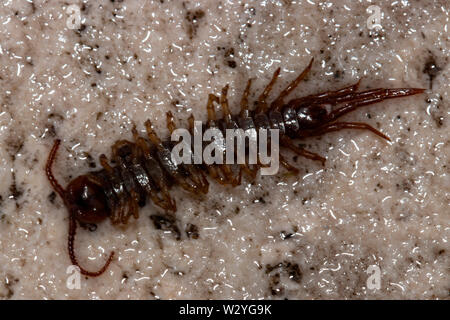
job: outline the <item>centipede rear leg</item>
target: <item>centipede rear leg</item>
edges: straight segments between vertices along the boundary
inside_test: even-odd
[[[307,134],[307,136],[320,136],[327,133],[335,131],[339,131],[341,130],[348,129],[365,130],[370,131],[376,135],[388,141],[392,140],[387,136],[371,126],[369,124],[357,122],[333,122],[335,123],[328,124],[322,127]]]
[[[344,100],[338,102],[348,102],[345,105],[331,112],[328,116],[328,121],[330,122],[335,120],[350,112],[354,111],[359,108],[365,106],[374,104],[385,100],[413,95],[421,93],[425,90],[421,89],[409,88],[400,89],[374,89],[361,92],[353,94]]]

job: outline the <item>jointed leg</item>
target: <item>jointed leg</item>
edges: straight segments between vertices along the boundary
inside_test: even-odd
[[[408,96],[417,94],[422,93],[425,89],[413,88],[401,88],[397,89],[377,89],[369,90],[353,94],[344,100],[338,101],[339,102],[351,101],[343,106],[331,112],[328,117],[329,121],[333,121],[346,114],[355,110],[360,107],[377,103],[387,99],[389,99]]]
[[[111,208],[111,221],[114,225],[115,224],[122,222],[127,210],[125,210],[126,205],[127,207],[127,202],[124,198],[124,194],[122,193],[119,194],[116,192],[117,197],[119,202],[120,203],[113,208]],[[105,155],[101,154],[99,158],[99,161],[101,165],[110,176],[114,175],[114,171],[110,164],[109,164],[107,159]]]
[[[174,121],[174,118],[171,112],[169,110],[166,114],[167,127],[171,135],[176,128],[176,125]]]
[[[229,106],[227,96],[229,85],[227,84],[222,90],[220,101],[223,113],[224,118],[227,123],[231,120],[231,113],[229,109]]]
[[[328,91],[317,94],[306,96],[301,98],[293,99],[287,103],[294,106],[299,106],[304,105],[309,103],[320,104],[329,103],[334,105],[339,102],[344,102],[346,97],[349,97],[356,93],[359,87],[361,79],[356,83],[354,84],[335,91]]]
[[[241,182],[241,176],[242,170],[239,170],[239,171],[236,177],[235,175],[229,164],[219,164],[218,167],[221,172],[222,172],[224,179],[225,184],[231,184],[233,187],[239,185]]]
[[[189,177],[182,177],[181,180],[182,180],[180,184],[187,190],[196,193],[200,192],[205,194],[208,192],[209,184],[206,178],[203,173],[194,166],[190,165],[185,165],[181,164],[185,170],[189,173]],[[167,114],[167,126],[171,134],[177,127],[173,119],[172,113],[169,111]],[[193,121],[193,116],[191,120]],[[194,125],[192,121],[192,126]]]
[[[219,172],[219,168],[217,167],[213,164],[209,165],[207,165],[207,169],[210,176],[217,182],[222,185],[226,185],[227,184],[226,179],[226,177],[222,176]]]
[[[147,133],[147,135],[150,141],[159,149],[163,148],[162,143],[160,139],[154,131],[152,127],[152,124],[150,120],[148,120],[144,123]]]
[[[153,189],[150,185],[147,186],[146,191],[154,203],[162,208],[167,211],[174,212],[176,211],[176,206],[175,202],[171,197],[168,189],[166,185],[162,180],[162,178],[156,181],[149,176],[152,181],[151,182],[157,186],[158,190]],[[134,140],[140,151],[144,153],[142,156],[146,158],[150,157],[150,149],[146,140],[138,135],[138,132],[134,126],[132,130]],[[156,194],[160,193],[160,197]]]
[[[134,190],[131,190],[131,194],[132,208],[131,212],[134,218],[137,219],[139,218],[139,197],[138,193]]]
[[[257,107],[255,111],[255,115],[261,112],[266,112],[267,108],[267,104],[266,100],[272,89],[280,73],[280,68],[278,68],[274,73],[272,78],[271,80],[259,97],[257,101]]]
[[[241,104],[240,116],[242,117],[246,117],[249,115],[248,96],[250,91],[252,80],[253,79],[249,79],[247,83],[247,85],[242,96],[240,106]]]
[[[278,110],[283,104],[283,102],[284,98],[290,94],[307,75],[311,69],[314,59],[313,57],[307,67],[303,70],[299,76],[288,85],[272,103],[270,108]]]
[[[292,166],[280,153],[279,158],[279,160],[280,164],[286,168],[289,172],[295,175],[296,175],[300,172],[299,171],[296,167]]]
[[[206,107],[208,115],[208,121],[210,122],[214,122],[216,119],[216,115],[214,106],[214,102],[219,103],[220,101],[220,99],[216,96],[212,94],[209,94],[208,99],[208,101]]]
[[[303,157],[309,159],[316,161],[320,161],[324,166],[325,164],[326,159],[321,156],[317,154],[296,146],[288,137],[284,136],[281,139],[281,145],[288,148],[294,152],[298,155]]]
[[[246,173],[250,178],[251,182],[256,178],[258,170],[259,170],[259,166],[255,164],[250,168],[251,167],[247,164],[241,164],[240,166],[242,171]]]
[[[382,138],[391,142],[390,138],[371,126],[365,123],[353,122],[336,122],[334,123],[328,124],[317,129],[303,135],[304,136],[319,136],[329,132],[342,130],[345,129],[349,129],[368,130],[372,132]]]

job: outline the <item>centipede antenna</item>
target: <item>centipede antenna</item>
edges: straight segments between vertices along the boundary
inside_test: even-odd
[[[69,231],[68,246],[69,256],[72,264],[76,266],[80,269],[80,273],[87,276],[95,277],[99,276],[105,272],[109,266],[114,256],[115,252],[113,250],[105,263],[102,268],[95,272],[89,271],[81,267],[75,255],[74,245],[75,237],[76,233],[77,223],[73,215],[69,217],[70,222],[69,223]]]
[[[65,191],[63,187],[62,187],[54,176],[52,170],[52,166],[56,157],[56,154],[58,149],[61,142],[61,141],[62,140],[59,139],[55,140],[54,144],[49,154],[46,165],[46,174],[49,181],[53,188],[61,197],[64,200]]]

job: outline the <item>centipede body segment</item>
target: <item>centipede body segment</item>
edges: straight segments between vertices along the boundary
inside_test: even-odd
[[[209,180],[225,185],[237,186],[245,179],[254,180],[260,167],[260,163],[253,164],[245,163],[236,165],[224,164],[175,164],[171,158],[171,148],[173,144],[169,141],[162,141],[153,130],[151,122],[147,120],[145,124],[147,137],[140,136],[134,126],[132,130],[133,141],[119,140],[112,147],[112,158],[114,165],[111,165],[105,155],[100,156],[101,170],[89,172],[74,179],[64,189],[58,182],[51,171],[61,140],[56,140],[47,160],[46,173],[49,181],[53,188],[60,196],[69,212],[69,227],[68,246],[69,256],[72,264],[78,266],[82,274],[95,277],[106,271],[114,255],[112,251],[102,269],[94,272],[89,271],[80,266],[75,254],[74,244],[77,223],[98,223],[109,218],[113,224],[127,224],[130,217],[139,218],[139,208],[145,205],[148,199],[163,210],[171,217],[176,210],[176,203],[170,193],[172,186],[178,185],[190,194],[208,194]],[[290,150],[299,156],[325,164],[325,157],[299,147],[293,141],[346,129],[368,130],[384,139],[390,140],[387,136],[366,123],[338,121],[342,116],[362,107],[389,99],[398,98],[422,93],[424,89],[414,88],[374,89],[358,92],[359,82],[335,91],[329,91],[285,101],[287,97],[307,75],[312,66],[313,58],[309,64],[271,103],[267,101],[280,73],[280,69],[276,70],[271,80],[257,99],[255,109],[250,109],[248,101],[252,80],[248,80],[240,104],[240,113],[236,116],[231,114],[227,99],[228,85],[223,88],[220,97],[210,94],[206,105],[208,120],[204,127],[222,130],[238,128],[244,131],[264,129],[279,129],[281,147]],[[297,173],[298,169],[292,165],[280,153],[279,160],[281,165],[291,173]],[[167,112],[167,127],[171,133],[177,128],[172,114]],[[194,131],[194,119],[191,115],[189,119],[189,131]],[[221,111],[221,116],[217,117],[215,103]]]

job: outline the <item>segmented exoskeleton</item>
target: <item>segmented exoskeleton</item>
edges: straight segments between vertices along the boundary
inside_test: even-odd
[[[90,272],[79,266],[74,251],[74,241],[77,223],[98,223],[109,217],[113,224],[126,224],[131,216],[137,219],[140,206],[144,206],[148,198],[170,215],[176,211],[176,205],[169,192],[172,186],[179,185],[188,192],[195,194],[207,194],[209,185],[207,175],[220,184],[236,186],[240,184],[243,173],[253,181],[262,165],[245,163],[232,166],[228,164],[197,165],[193,164],[175,164],[171,158],[171,149],[174,143],[161,141],[152,128],[152,123],[148,119],[145,123],[147,139],[140,136],[134,126],[132,130],[133,141],[119,140],[112,146],[112,158],[114,166],[109,164],[105,155],[100,155],[100,163],[103,169],[79,176],[70,182],[65,190],[52,175],[52,166],[61,140],[56,140],[49,155],[46,166],[46,174],[54,190],[60,195],[69,211],[69,226],[68,249],[71,262],[80,267],[81,273],[88,276],[99,276],[107,269],[114,255],[113,251],[104,266],[96,272]],[[285,104],[284,100],[298,85],[305,78],[312,66],[313,58],[303,72],[284,89],[274,101],[269,104],[267,99],[280,73],[279,67],[275,72],[271,80],[257,99],[255,109],[251,110],[247,104],[252,80],[248,81],[241,100],[241,110],[239,115],[231,115],[227,99],[228,84],[223,89],[220,97],[210,94],[206,105],[208,116],[207,128],[216,127],[220,130],[240,128],[245,131],[263,129],[279,129],[280,137],[280,146],[288,149],[300,156],[325,163],[325,158],[297,146],[292,140],[321,135],[330,132],[345,129],[369,130],[383,139],[390,140],[387,136],[368,124],[357,122],[342,122],[336,121],[342,116],[360,107],[373,104],[387,99],[403,97],[422,93],[424,89],[415,88],[375,89],[357,92],[360,82],[335,91],[329,91],[290,100]],[[280,164],[295,175],[299,170],[293,166],[280,154]],[[171,134],[176,128],[172,114],[167,112],[167,126]],[[218,103],[223,115],[217,119],[214,103]],[[194,119],[191,115],[189,122],[191,133],[194,129]]]

